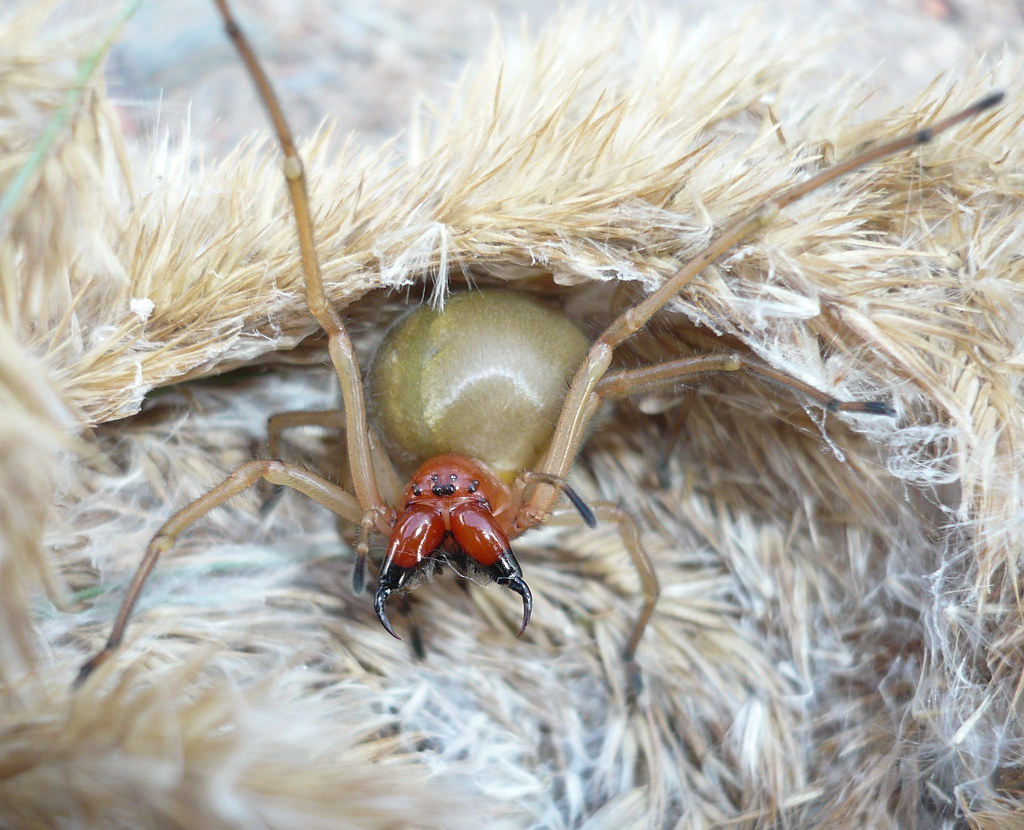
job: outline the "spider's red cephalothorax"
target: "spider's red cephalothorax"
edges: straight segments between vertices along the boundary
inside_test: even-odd
[[[523,618],[519,634],[525,630],[532,611],[532,596],[508,541],[511,497],[508,488],[480,462],[460,454],[444,454],[429,460],[416,471],[403,493],[402,504],[391,533],[386,556],[380,571],[375,602],[377,616],[387,631],[397,637],[385,613],[385,605],[391,593],[402,588],[421,568],[431,566],[437,553],[462,556],[482,573],[519,594],[523,601]]]

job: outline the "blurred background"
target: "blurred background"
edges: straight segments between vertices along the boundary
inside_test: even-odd
[[[548,0],[439,0],[429,3],[413,0],[235,0],[235,10],[269,70],[298,135],[308,135],[325,116],[357,134],[357,140],[374,146],[402,131],[419,97],[441,102],[469,57],[479,54],[495,29],[537,31],[560,7]],[[1024,45],[1024,0],[674,0],[635,0],[629,3],[589,2],[592,9],[620,8],[626,13],[641,13],[648,7],[671,7],[696,20],[707,14],[741,17],[760,9],[765,25],[788,25],[835,41],[827,51],[830,61],[821,67],[823,89],[829,79],[846,74],[863,79],[876,91],[867,108],[872,113],[900,106],[944,70],[955,73],[1009,47],[1018,53]],[[168,129],[176,135],[187,118],[197,145],[219,155],[266,123],[233,51],[229,48],[210,0],[179,0],[175,3],[143,2],[111,56],[107,72],[111,95],[122,107],[126,135],[142,135]]]

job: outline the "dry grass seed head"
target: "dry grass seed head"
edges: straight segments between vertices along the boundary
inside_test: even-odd
[[[523,544],[540,603],[528,641],[512,642],[507,596],[436,586],[419,594],[431,654],[422,666],[385,638],[339,574],[330,522],[294,498],[280,506],[283,525],[254,516],[254,499],[214,514],[191,546],[210,564],[191,572],[189,545],[155,584],[128,656],[139,668],[105,677],[71,709],[63,684],[112,613],[105,599],[86,617],[41,620],[53,667],[32,712],[4,716],[4,759],[21,765],[0,793],[5,815],[37,821],[59,775],[66,814],[85,818],[112,809],[129,825],[155,803],[166,823],[313,826],[347,814],[358,825],[458,816],[459,798],[405,772],[426,765],[466,782],[518,825],[610,821],[621,814],[650,827],[685,809],[692,822],[785,820],[842,826],[926,823],[958,798],[965,812],[1010,816],[1016,806],[991,788],[1007,779],[1021,738],[1012,718],[1020,654],[1016,566],[1021,514],[1019,471],[1020,99],[916,152],[874,165],[795,206],[697,280],[623,357],[647,361],[719,338],[849,398],[892,387],[904,417],[898,426],[819,418],[762,384],[716,379],[685,400],[685,420],[623,406],[596,436],[577,474],[584,494],[623,499],[644,518],[665,591],[641,654],[649,690],[639,713],[625,711],[616,651],[634,603],[635,578],[610,532],[553,531]],[[775,185],[871,139],[914,128],[993,86],[983,74],[927,90],[900,115],[854,127],[846,103],[807,107],[797,100],[804,55],[771,27],[568,17],[531,45],[492,52],[443,107],[420,115],[406,149],[332,151],[324,133],[306,146],[328,284],[339,309],[380,287],[479,279],[484,271],[528,284],[547,271],[592,328],[637,285],[646,290],[705,244],[713,226],[750,207]],[[5,292],[32,313],[11,322],[10,443],[33,458],[61,395],[88,425],[136,412],[151,388],[238,365],[310,334],[291,228],[271,148],[256,144],[212,165],[193,165],[187,148],[164,144],[117,180],[117,131],[99,90],[69,135],[38,199],[26,200],[3,244]],[[278,378],[247,380],[225,396],[204,386],[190,390],[192,415],[132,438],[118,476],[86,469],[64,489],[88,496],[60,512],[56,543],[102,565],[106,581],[122,580],[141,551],[140,536],[247,452]],[[36,583],[40,529],[10,530],[3,657],[31,650],[23,594]],[[53,490],[52,473],[38,463],[6,489],[33,515]],[[78,207],[68,242],[47,248],[41,222],[51,202]],[[29,262],[61,283],[54,318],[25,279]],[[290,399],[323,402],[322,379],[280,380]],[[2,33],[26,48],[41,38],[19,16]],[[262,680],[275,718],[246,714]],[[280,569],[281,552],[303,547],[310,558],[295,570]],[[46,368],[25,374],[24,346],[33,347]],[[100,445],[115,448],[133,428],[113,426]],[[51,66],[44,82],[60,90],[67,79]],[[231,399],[228,426],[208,420]],[[379,308],[372,297],[350,313],[367,316]],[[404,771],[374,774],[387,758]],[[621,297],[592,283],[624,284]],[[95,766],[96,753],[122,761]]]

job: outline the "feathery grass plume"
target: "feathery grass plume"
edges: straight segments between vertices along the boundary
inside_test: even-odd
[[[38,595],[32,639],[23,599],[5,607],[0,732],[0,820],[20,826],[385,826],[844,827],[1006,826],[1024,811],[1018,690],[1022,655],[1018,571],[1022,529],[1020,364],[1023,100],[1020,95],[913,152],[872,165],[801,201],[700,276],[623,351],[627,366],[709,348],[741,349],[843,398],[893,397],[899,419],[827,415],[754,378],[708,377],[695,389],[656,389],[605,413],[572,479],[584,499],[617,499],[639,517],[663,595],[637,655],[646,687],[631,709],[619,652],[638,604],[637,580],[613,527],[550,526],[516,547],[537,601],[530,630],[517,641],[518,609],[501,590],[456,590],[449,573],[413,595],[429,653],[422,663],[381,631],[369,601],[349,589],[351,527],[338,536],[331,516],[292,494],[263,514],[255,491],[208,515],[157,567],[123,649],[74,695],[67,688],[79,664],[100,646],[148,538],[165,518],[252,455],[272,411],[331,407],[336,383],[324,367],[230,372],[293,347],[313,331],[274,147],[256,139],[221,161],[194,165],[187,147],[157,142],[121,165],[116,122],[99,86],[47,166],[49,195],[21,203],[22,230],[3,241],[7,354],[35,353],[37,391],[0,396],[6,421],[31,437],[30,404],[57,424],[55,398],[69,402],[106,463],[70,464],[27,487],[7,480],[10,510],[40,511],[58,501],[45,542],[83,607],[70,615],[43,601],[32,564],[5,571],[2,591]],[[1021,63],[936,82],[898,112],[862,122],[837,88],[814,89],[804,70],[821,56],[779,24],[567,13],[531,42],[497,43],[469,69],[448,103],[422,109],[404,149],[334,150],[329,129],[304,145],[329,292],[366,351],[404,303],[382,287],[440,300],[448,288],[505,281],[556,297],[590,333],[704,247],[714,228],[754,207],[777,187],[875,140],[918,128],[1019,76]],[[24,12],[5,21],[1,54],[48,53],[51,35]],[[288,450],[337,474],[334,441],[299,433]],[[82,224],[52,249],[27,235],[71,210]],[[11,563],[45,541],[36,521],[10,547]],[[55,441],[15,439],[20,452],[53,459]],[[9,118],[1,141],[36,133]],[[33,675],[8,668],[7,654],[37,664]],[[66,89],[67,77],[49,73],[42,88]],[[30,316],[14,318],[6,298],[18,299]]]
[[[70,313],[74,288],[67,280],[67,264],[74,259],[101,261],[110,244],[102,234],[90,234],[90,212],[82,210],[82,196],[94,185],[100,153],[91,133],[96,117],[105,107],[86,77],[76,76],[76,64],[65,57],[93,34],[85,24],[52,26],[53,3],[40,3],[20,14],[0,16],[0,78],[0,194],[0,412],[0,445],[3,449],[0,482],[4,495],[0,521],[0,684],[21,676],[34,665],[39,647],[28,613],[29,594],[44,585],[55,602],[61,592],[43,545],[46,521],[50,514],[61,455],[74,450],[67,432],[74,422],[42,359],[42,346],[60,315]],[[68,101],[69,90],[85,83],[79,119],[71,130],[53,132],[61,138],[34,164],[33,154]],[[68,103],[64,118],[75,111]]]
[[[40,644],[29,614],[29,597],[44,586],[56,602],[61,594],[51,558],[44,547],[47,519],[51,517],[54,483],[58,478],[59,457],[72,449],[65,433],[71,419],[60,401],[45,381],[45,371],[4,324],[0,324],[0,455],[0,487],[5,495],[0,502],[0,686],[21,676],[36,663]],[[17,694],[11,694],[10,703],[18,699]]]

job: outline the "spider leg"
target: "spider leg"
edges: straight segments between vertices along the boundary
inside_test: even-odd
[[[161,555],[172,547],[181,534],[212,510],[261,480],[298,490],[334,513],[354,523],[362,522],[366,513],[352,495],[324,478],[299,466],[275,460],[254,460],[241,465],[219,484],[170,517],[160,528],[150,542],[123,600],[116,620],[104,648],[82,666],[73,685],[77,687],[118,647],[145,583]]]
[[[283,169],[293,207],[305,280],[306,298],[309,311],[328,337],[328,349],[339,380],[344,404],[346,442],[355,495],[363,511],[376,511],[377,527],[383,533],[389,533],[388,518],[392,513],[380,494],[372,459],[370,433],[362,384],[362,376],[351,340],[340,316],[327,298],[317,255],[305,170],[279,102],[267,76],[225,0],[214,0],[223,19],[226,33],[240,55],[255,85],[273,126],[284,158]]]
[[[277,413],[269,417],[267,423],[267,440],[270,458],[279,459],[283,458],[281,440],[282,433],[291,429],[310,426],[333,430],[340,430],[344,424],[344,412],[339,409],[311,411],[290,411]]]
[[[857,412],[871,414],[894,415],[892,408],[882,401],[843,401],[828,395],[808,384],[775,369],[750,356],[736,352],[697,355],[630,370],[609,373],[598,381],[584,412],[590,412],[602,401],[620,399],[652,387],[700,374],[744,371],[757,375],[807,397],[830,411]],[[622,653],[636,692],[638,677],[634,660],[637,646],[654,610],[659,592],[658,581],[650,559],[643,548],[636,522],[625,510],[610,502],[599,502],[589,505],[589,510],[579,512],[590,526],[593,516],[605,521],[613,521],[618,525],[623,542],[640,577],[643,594],[643,605]],[[572,490],[553,474],[527,472],[521,475],[521,488],[530,483],[559,486],[569,495],[574,505],[583,504]],[[537,521],[527,501],[516,515],[516,529],[524,529]]]
[[[597,501],[590,505],[601,521],[613,522],[617,525],[622,542],[639,577],[642,594],[642,603],[638,614],[633,624],[630,636],[623,648],[622,657],[626,665],[627,677],[630,683],[628,694],[635,697],[639,692],[642,684],[638,666],[635,661],[635,654],[643,634],[652,616],[660,594],[660,585],[652,562],[642,545],[638,524],[631,514],[613,502]]]
[[[287,430],[310,426],[328,429],[340,429],[343,424],[343,414],[342,410],[303,411],[288,411],[274,414],[267,419],[267,452],[270,459],[284,460],[282,441],[282,434]],[[271,512],[284,493],[285,487],[281,485],[269,485],[260,508],[262,515]]]
[[[642,679],[635,658],[638,645],[655,609],[660,593],[659,581],[651,560],[643,547],[637,522],[629,512],[613,502],[600,500],[591,503],[589,507],[599,520],[616,524],[623,544],[638,575],[642,594],[642,604],[631,628],[630,635],[622,651],[622,658],[626,665],[628,687],[627,694],[633,700],[642,688]],[[549,516],[548,523],[561,525],[578,524],[581,517],[571,511],[558,509]]]
[[[779,211],[814,191],[858,168],[894,154],[928,142],[936,135],[998,104],[1003,98],[1003,93],[994,93],[966,108],[925,128],[871,147],[802,181],[771,194],[752,210],[729,223],[715,235],[703,252],[683,265],[666,279],[659,288],[617,317],[594,342],[574,377],[562,408],[551,443],[537,471],[559,479],[564,479],[578,452],[600,400],[596,390],[609,369],[615,349],[639,331],[660,310],[704,269],[715,262],[738,244],[772,221]],[[557,496],[554,486],[543,484],[534,488],[520,511],[525,528],[540,523],[550,514]]]
[[[268,419],[268,445],[271,458],[282,459],[281,434],[286,430],[298,427],[311,426],[334,430],[343,429],[345,424],[344,410],[340,409],[313,411],[294,411],[275,414]],[[381,529],[377,518],[382,515],[380,510],[371,510],[364,513],[360,526],[360,535],[356,550],[352,581],[354,591],[359,595],[365,589],[365,565],[369,550],[368,539],[374,528]],[[385,492],[400,493],[401,485],[394,467],[372,430],[369,434],[372,463]],[[272,485],[270,495],[265,499],[261,510],[266,511],[273,507],[284,491],[283,485]],[[339,480],[346,481],[346,475],[342,469]],[[342,520],[339,516],[339,533],[343,532]]]
[[[658,385],[674,382],[690,376],[720,372],[748,372],[806,397],[832,412],[847,412],[895,416],[895,412],[889,404],[879,400],[857,401],[844,401],[831,396],[802,381],[772,367],[755,358],[740,352],[726,352],[695,355],[635,369],[606,374],[597,385],[596,395],[603,400],[617,400]]]
[[[999,104],[1004,96],[1001,91],[987,96],[964,109],[923,129],[871,146],[840,163],[830,166],[807,179],[784,188],[764,200],[751,211],[724,227],[699,256],[683,265],[657,289],[636,305],[628,309],[612,322],[596,343],[613,350],[645,326],[655,314],[699,273],[752,234],[772,221],[780,211],[809,194],[857,169],[884,158],[929,142],[938,134]]]
[[[597,526],[597,519],[589,507],[575,491],[567,481],[554,476],[530,470],[524,470],[519,473],[516,480],[516,485],[521,489],[527,484],[534,482],[543,482],[560,488],[572,504],[586,525],[592,528]]]
[[[572,380],[547,451],[536,471],[541,477],[536,481],[518,480],[513,496],[516,508],[513,524],[519,533],[548,519],[558,496],[558,482],[565,479],[578,454],[589,425],[604,396],[613,397],[629,394],[630,389],[660,381],[644,379],[643,370],[608,375],[615,349],[639,331],[698,274],[774,219],[779,211],[825,185],[862,166],[930,141],[935,135],[998,104],[1004,96],[996,92],[965,109],[925,128],[871,147],[802,181],[774,192],[754,208],[725,225],[698,256],[677,268],[656,290],[618,316],[593,343]],[[704,372],[747,370],[805,394],[830,409],[890,414],[892,409],[881,403],[854,404],[838,401],[770,367],[730,353],[724,357],[709,355],[687,358],[650,368],[652,376],[662,370],[671,378]],[[625,650],[627,660],[631,660],[657,597],[654,575],[651,602],[647,602]],[[630,553],[645,569],[651,566],[637,536]]]

